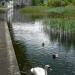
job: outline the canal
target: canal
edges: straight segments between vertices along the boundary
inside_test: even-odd
[[[38,17],[30,15],[25,15],[25,16],[19,13],[18,11],[14,10],[14,16],[12,24],[13,33],[14,41],[13,39],[14,43],[13,42],[14,46],[14,47],[16,54],[19,65],[22,75],[30,75],[30,69],[33,67],[40,66],[38,67],[43,67],[43,69],[46,64],[49,64],[53,70],[51,71],[48,70],[48,75],[75,75],[75,19],[73,18],[54,18],[46,16],[44,17],[39,17],[38,15]],[[58,54],[58,57],[55,59],[52,58],[53,53],[54,54]],[[41,44],[44,43],[44,46]]]

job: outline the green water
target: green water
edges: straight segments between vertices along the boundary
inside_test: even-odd
[[[50,17],[52,18],[47,17],[39,18],[33,18],[33,16],[30,16],[23,21],[14,21],[12,27],[13,27],[14,43],[14,47],[17,57],[20,69],[22,73],[22,75],[30,75],[31,73],[30,74],[30,69],[33,67],[39,66],[40,67],[44,67],[44,65],[49,64],[53,70],[54,71],[49,71],[48,69],[48,75],[75,75],[75,19],[73,18],[54,18]],[[52,54],[58,54],[59,57],[55,59],[52,58]],[[45,43],[44,48],[42,45],[43,41]]]

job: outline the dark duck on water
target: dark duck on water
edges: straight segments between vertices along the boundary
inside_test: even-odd
[[[58,56],[58,54],[54,54],[52,55],[53,59],[56,59]]]
[[[45,43],[43,41],[42,45],[44,48]]]

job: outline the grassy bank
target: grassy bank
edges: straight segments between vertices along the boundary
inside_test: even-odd
[[[27,7],[20,9],[20,12],[24,14],[28,14],[37,15],[62,15],[67,16],[65,15],[70,16],[75,16],[75,6],[69,5],[68,6],[62,7],[53,7],[39,6],[33,6]]]
[[[74,15],[75,13],[75,6],[67,5],[69,6],[61,7],[52,8],[48,10],[47,11],[47,12],[52,13],[54,13],[66,15]]]
[[[45,11],[50,8],[46,7],[40,6],[27,6],[27,7],[20,9],[20,12],[24,14],[28,14],[37,15],[46,15],[47,13]]]

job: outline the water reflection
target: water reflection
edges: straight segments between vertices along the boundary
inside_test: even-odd
[[[17,55],[16,54],[18,62],[20,70],[21,70],[21,74],[24,75],[29,75],[30,73],[29,69],[32,67],[31,62],[28,60],[26,52],[26,48],[24,44],[22,43],[24,42],[21,42],[17,40],[18,41],[15,41],[13,45],[14,45],[15,51],[15,52]]]

